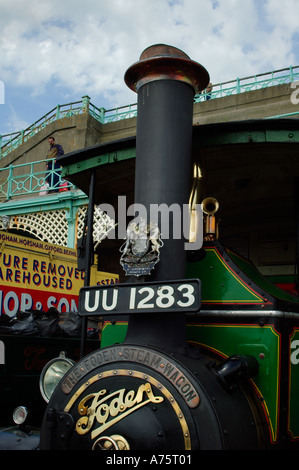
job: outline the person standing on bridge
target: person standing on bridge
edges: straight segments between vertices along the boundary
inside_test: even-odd
[[[205,99],[208,100],[212,99],[211,98],[211,94],[213,87],[212,83],[210,81],[205,91],[206,93]]]
[[[65,153],[61,145],[55,143],[55,138],[51,135],[48,140],[50,145],[50,148],[47,155],[47,169],[49,173],[46,179],[50,189],[50,191],[57,192],[59,191],[60,175],[61,171],[61,167],[56,161],[56,157]]]

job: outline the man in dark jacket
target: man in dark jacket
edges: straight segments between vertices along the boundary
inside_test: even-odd
[[[55,143],[55,138],[51,136],[48,140],[50,145],[49,151],[47,155],[47,170],[50,172],[47,177],[46,180],[49,185],[50,191],[57,192],[59,191],[59,187],[61,168],[56,162],[56,157],[65,153],[61,145]]]

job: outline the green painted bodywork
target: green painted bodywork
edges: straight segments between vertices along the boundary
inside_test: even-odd
[[[259,272],[252,263],[230,250],[224,249],[219,243],[212,246],[205,246],[205,252],[206,256],[200,261],[188,264],[187,269],[187,278],[199,277],[202,282],[202,304],[205,305],[245,305],[255,305],[263,308],[272,307],[277,299],[293,303],[299,304],[299,299],[289,294],[276,286]]]
[[[290,358],[289,381],[289,401],[288,426],[292,439],[298,439],[299,433],[299,403],[298,399],[299,385],[299,375],[298,371],[299,363],[299,328],[294,328],[289,340],[290,350]]]
[[[297,318],[298,300],[275,286],[261,275],[251,263],[234,253],[223,248],[221,244],[205,246],[205,257],[199,261],[188,264],[187,277],[196,277],[202,280],[202,309],[197,315],[187,316],[187,341],[201,348],[203,353],[212,354],[220,360],[235,354],[250,355],[255,357],[259,365],[258,373],[251,381],[254,392],[262,407],[268,425],[271,442],[275,443],[278,439],[279,425],[279,413],[281,389],[282,347],[284,336],[284,315],[281,308],[285,307],[292,316],[294,324],[298,324],[289,340],[290,350],[293,354],[293,363],[289,355],[290,372],[289,393],[290,403],[288,413],[289,434],[293,440],[299,439],[299,407],[297,401],[299,378],[296,353],[297,341],[299,350],[299,322]],[[121,343],[125,340],[127,328],[127,319],[113,321],[105,320],[102,332],[101,348],[117,343]]]

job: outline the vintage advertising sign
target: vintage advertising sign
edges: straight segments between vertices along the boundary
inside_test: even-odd
[[[54,307],[60,312],[77,311],[79,291],[84,285],[84,271],[79,271],[77,265],[77,250],[1,231],[0,236],[0,314],[6,314],[12,317],[19,311],[27,311],[33,309],[47,311],[50,307]],[[99,271],[96,266],[92,266],[90,285],[108,285],[118,283],[118,275]]]

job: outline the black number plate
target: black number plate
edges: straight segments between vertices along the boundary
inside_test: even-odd
[[[101,286],[85,287],[81,288],[79,295],[79,314],[83,316],[104,315],[110,314],[117,315],[135,313],[177,312],[182,311],[191,312],[195,312],[200,309],[201,299],[201,287],[199,279],[190,279],[190,280],[154,282],[135,284],[119,284],[107,286]]]

